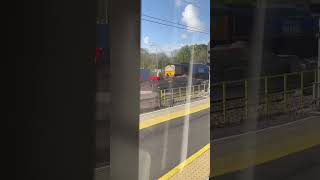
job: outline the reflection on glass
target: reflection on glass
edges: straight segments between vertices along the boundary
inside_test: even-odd
[[[140,73],[140,162],[139,166],[140,172],[140,179],[152,179],[184,176],[188,174],[192,175],[196,179],[204,178],[209,176],[209,163],[210,159],[209,152],[209,100],[210,63],[208,54],[209,52],[210,30],[210,0],[195,0],[191,1],[179,0],[142,0],[141,27],[141,50]],[[199,162],[201,158],[202,163]]]
[[[311,142],[307,140],[319,135],[312,126],[319,126],[318,119],[312,115],[318,111],[316,107],[317,87],[318,42],[317,36],[319,15],[312,11],[312,1],[260,0],[236,1],[218,0],[213,2],[211,13],[212,34],[210,56],[213,68],[212,95],[212,106],[211,123],[213,140],[211,144],[214,148],[216,153],[212,160],[213,168],[211,172],[215,180],[230,177],[234,179],[272,179],[276,177],[299,177],[303,179],[310,176],[309,172],[304,175],[297,175],[294,169],[313,168],[314,159],[305,157],[315,157],[299,152],[310,148],[311,144],[320,144],[319,140]],[[281,168],[281,163],[289,164],[290,172]],[[304,159],[305,164],[299,164],[299,159]],[[297,159],[291,162],[288,157]],[[277,159],[282,158],[281,162]]]

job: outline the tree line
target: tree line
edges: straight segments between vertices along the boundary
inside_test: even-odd
[[[194,45],[188,45],[184,46],[177,50],[175,50],[167,54],[163,52],[149,52],[147,49],[141,48],[141,59],[140,64],[141,68],[158,69],[164,69],[165,66],[169,64],[180,63],[201,63],[205,64],[208,63],[208,46],[205,44],[196,44]]]

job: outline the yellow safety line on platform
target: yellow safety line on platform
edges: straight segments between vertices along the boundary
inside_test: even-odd
[[[160,176],[159,180],[167,180],[174,176],[176,174],[180,172],[187,166],[192,163],[192,162],[198,158],[203,154],[209,150],[210,150],[210,143],[209,143],[201,149],[185,160],[177,166],[161,177]]]
[[[289,155],[300,152],[307,149],[320,145],[319,133],[311,132],[307,132],[302,136],[297,136],[293,138],[289,138],[285,139],[287,141],[281,140],[284,142],[278,143],[269,143],[265,146],[261,147],[257,147],[256,149],[249,149],[244,152],[237,152],[228,154],[221,157],[214,158],[213,160],[216,165],[212,168],[211,172],[211,176],[219,176],[230,173],[242,170],[250,167],[259,165],[276,160]]]
[[[186,107],[185,109],[175,112],[170,113],[152,118],[144,121],[140,123],[139,128],[140,130],[146,128],[174,119],[192,114],[206,109],[210,108],[210,104],[209,103],[205,103],[197,106],[188,108]]]

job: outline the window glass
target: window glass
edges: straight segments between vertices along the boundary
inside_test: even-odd
[[[208,178],[209,174],[210,152],[209,136],[210,102],[210,64],[209,53],[210,31],[210,0],[164,0],[160,1],[156,0],[142,0],[141,21],[141,44],[140,79],[140,157],[139,169],[140,179],[150,179],[176,177],[183,177],[187,175],[194,179],[199,179]]]
[[[211,159],[211,175],[215,180],[224,179],[304,179],[319,177],[319,173],[314,173],[311,169],[318,168],[319,158],[319,140],[314,139],[320,135],[315,127],[319,127],[319,117],[314,115],[318,113],[318,82],[319,48],[317,35],[319,31],[319,13],[313,1],[259,0],[238,1],[224,0],[212,1],[211,16],[211,48],[210,55],[213,69],[212,74],[214,76],[211,87],[212,95],[211,112],[211,144],[214,149],[214,153]],[[303,172],[299,170],[307,169]]]

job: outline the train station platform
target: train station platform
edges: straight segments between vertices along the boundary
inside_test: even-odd
[[[311,116],[309,117],[292,122],[280,125],[245,133],[217,139],[211,141],[211,166],[211,177],[216,177],[213,179],[228,179],[229,175],[235,173],[240,172],[247,169],[260,166],[277,160],[312,148],[320,145],[320,133],[319,129],[320,125],[320,116]],[[268,169],[269,174],[276,170]]]
[[[320,145],[320,132],[318,128],[320,124],[320,117],[315,113],[306,118],[274,126],[230,136],[217,139],[209,139],[210,135],[210,104],[209,99],[205,99],[187,104],[168,108],[140,115],[140,161],[139,165],[140,173],[140,179],[204,179],[210,175],[216,179],[224,179],[232,174],[245,170],[252,167],[260,166]],[[99,173],[102,174],[101,168]]]
[[[140,148],[141,152],[140,157],[140,170],[146,170],[140,173],[146,179],[202,179],[209,176],[210,170],[210,143],[210,120],[210,105],[209,98],[206,99],[172,107],[149,113],[142,114],[140,117]]]

